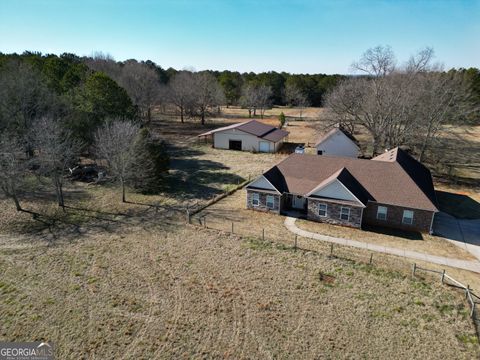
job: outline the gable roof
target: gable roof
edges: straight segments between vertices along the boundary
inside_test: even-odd
[[[334,180],[338,180],[357,200],[365,206],[369,200],[375,200],[371,195],[355,178],[344,166],[342,168],[323,181],[315,188],[310,191],[306,196],[314,196],[314,193],[331,184]]]
[[[340,128],[333,128],[327,132],[319,137],[316,142],[315,147],[319,146],[322,143],[335,134],[341,133],[345,136],[350,140],[358,147],[357,141],[354,136]]]
[[[237,129],[249,134],[253,135],[268,141],[277,142],[287,136],[289,132],[282,130],[270,125],[254,120],[249,121],[235,124],[219,128],[203,133],[197,136],[204,136],[211,135],[215,133],[231,129]]]
[[[274,191],[275,192],[279,194],[281,194],[280,193],[273,184],[270,183],[268,179],[267,179],[262,175],[247,185],[247,188],[257,189]]]
[[[407,152],[398,147],[397,147],[374,158],[372,160],[378,161],[397,162],[429,199],[433,204],[437,204],[437,200],[430,172],[428,168],[408,154]]]
[[[323,156],[300,154],[293,154],[267,171],[264,175],[279,191],[302,195],[308,194],[327,180],[333,177],[338,179],[363,203],[370,201],[437,212],[436,201],[434,194],[433,185],[430,173],[424,166],[420,164],[425,170],[420,174],[413,174],[416,167],[411,164],[414,159],[409,160],[403,158],[403,154],[398,157],[401,161],[385,161],[381,159],[371,160],[332,156]]]

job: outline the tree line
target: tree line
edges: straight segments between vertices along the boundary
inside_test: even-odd
[[[376,47],[367,51],[353,67],[359,74],[352,76],[326,75],[297,75],[273,72],[256,74],[225,71],[193,71],[169,69],[165,70],[151,61],[140,62],[132,59],[119,63],[107,55],[97,54],[91,57],[79,57],[73,54],[52,55],[28,52],[21,54],[0,54],[0,187],[4,194],[14,200],[20,210],[17,195],[21,178],[33,174],[50,178],[59,204],[63,207],[63,180],[67,169],[77,163],[80,155],[96,156],[105,161],[110,173],[121,184],[123,201],[125,198],[125,187],[128,183],[142,191],[155,191],[167,169],[168,156],[165,144],[148,129],[154,108],[167,105],[175,107],[182,122],[185,116],[198,117],[203,125],[208,116],[219,111],[222,105],[238,105],[247,109],[250,116],[263,115],[266,109],[273,105],[290,105],[301,109],[313,105],[325,105],[330,111],[332,122],[352,132],[360,125],[371,133],[373,154],[398,145],[411,145],[422,160],[429,146],[446,124],[470,122],[478,125],[480,116],[480,71],[474,68],[445,71],[441,66],[433,63],[433,49],[423,50],[403,64],[398,63],[392,50],[387,47]]]

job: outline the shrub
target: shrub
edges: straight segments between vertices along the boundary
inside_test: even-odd
[[[286,118],[283,112],[281,112],[278,117],[278,119],[280,123],[280,128],[283,128],[284,124],[285,126]]]

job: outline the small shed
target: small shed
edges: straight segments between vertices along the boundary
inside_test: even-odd
[[[359,154],[360,149],[357,144],[357,140],[350,134],[343,130],[339,128],[334,128],[329,131],[321,136],[317,141],[315,145],[317,155],[332,155],[337,156],[357,158]]]

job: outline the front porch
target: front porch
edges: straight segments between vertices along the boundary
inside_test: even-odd
[[[281,214],[284,215],[297,218],[306,219],[307,217],[307,199],[300,195],[288,193],[284,193],[282,196]]]

